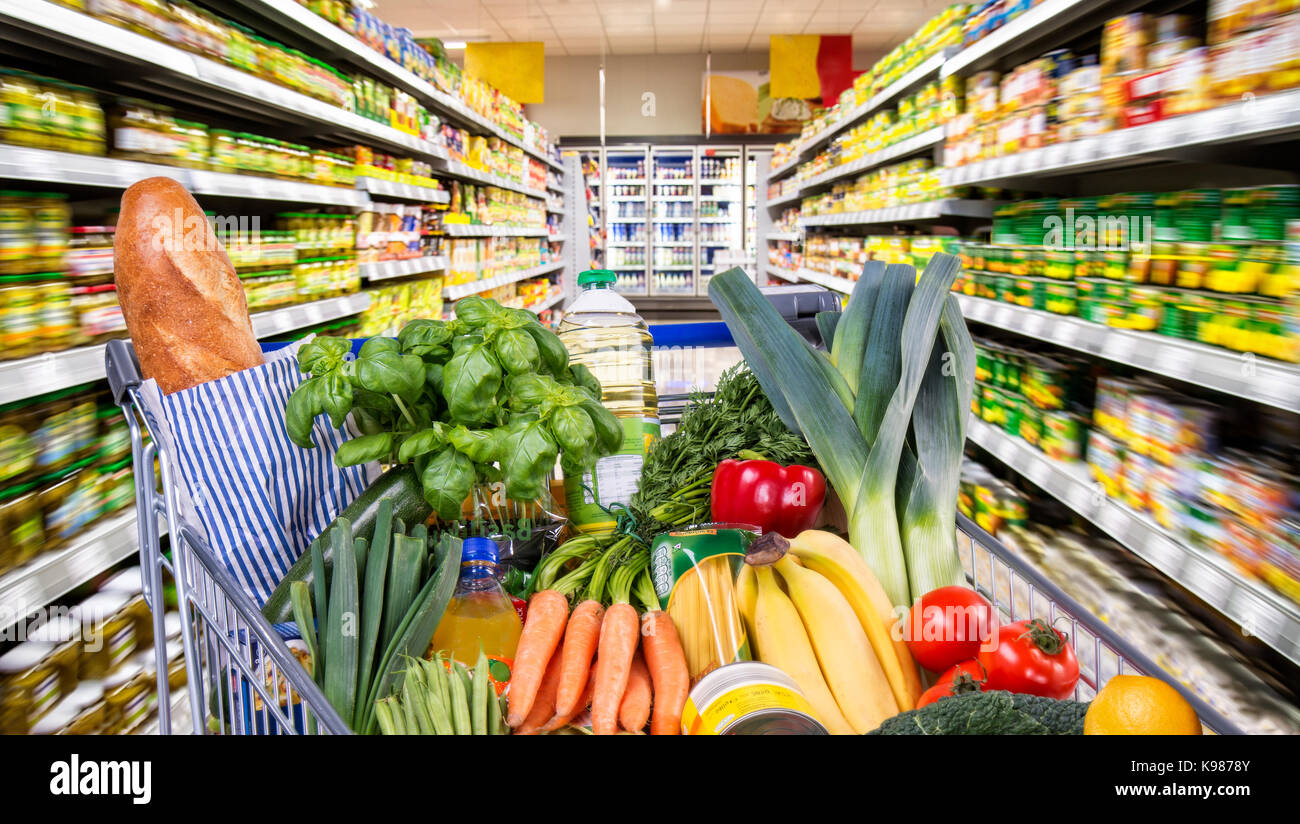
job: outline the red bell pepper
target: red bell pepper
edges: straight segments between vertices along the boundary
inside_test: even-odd
[[[712,479],[711,504],[713,521],[750,524],[760,527],[763,532],[775,531],[789,539],[817,525],[826,495],[826,481],[817,469],[800,465],[783,466],[773,461],[764,460],[760,459],[724,460],[716,468]],[[743,452],[740,457],[746,458],[755,453]]]

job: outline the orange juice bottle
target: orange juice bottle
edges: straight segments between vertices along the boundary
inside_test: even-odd
[[[494,542],[484,537],[469,537],[463,541],[460,575],[455,592],[436,630],[429,652],[443,651],[468,668],[474,668],[481,647],[489,662],[491,679],[498,693],[503,690],[509,679],[522,628],[519,616],[496,576],[498,568],[498,552]]]

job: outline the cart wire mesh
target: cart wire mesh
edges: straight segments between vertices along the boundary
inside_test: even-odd
[[[107,345],[107,369],[114,400],[122,407],[129,425],[136,482],[137,527],[143,593],[152,615],[158,691],[158,731],[163,734],[173,733],[173,709],[185,709],[195,734],[241,735],[288,734],[349,734],[350,728],[332,707],[300,659],[210,549],[203,537],[183,521],[178,510],[178,492],[169,457],[162,448],[141,402],[139,369],[129,344],[116,340]],[[185,700],[171,694],[166,653],[164,576],[174,583],[186,671]],[[166,523],[171,557],[163,551],[159,519]],[[159,475],[152,471],[157,459]]]

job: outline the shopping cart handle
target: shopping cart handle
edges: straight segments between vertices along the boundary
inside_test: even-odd
[[[105,353],[106,374],[114,402],[120,406],[124,405],[128,391],[140,385],[142,381],[139,364],[130,341],[125,339],[114,339],[107,343]]]

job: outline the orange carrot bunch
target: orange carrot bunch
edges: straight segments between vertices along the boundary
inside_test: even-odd
[[[680,641],[669,615],[656,609],[639,618],[635,608],[624,600],[607,608],[592,600],[579,603],[570,614],[565,596],[551,589],[533,595],[518,647],[509,690],[507,721],[517,734],[532,734],[561,728],[590,707],[594,734],[614,734],[620,730],[635,733],[643,732],[649,723],[651,734],[679,734],[681,713],[689,690],[689,676]]]

